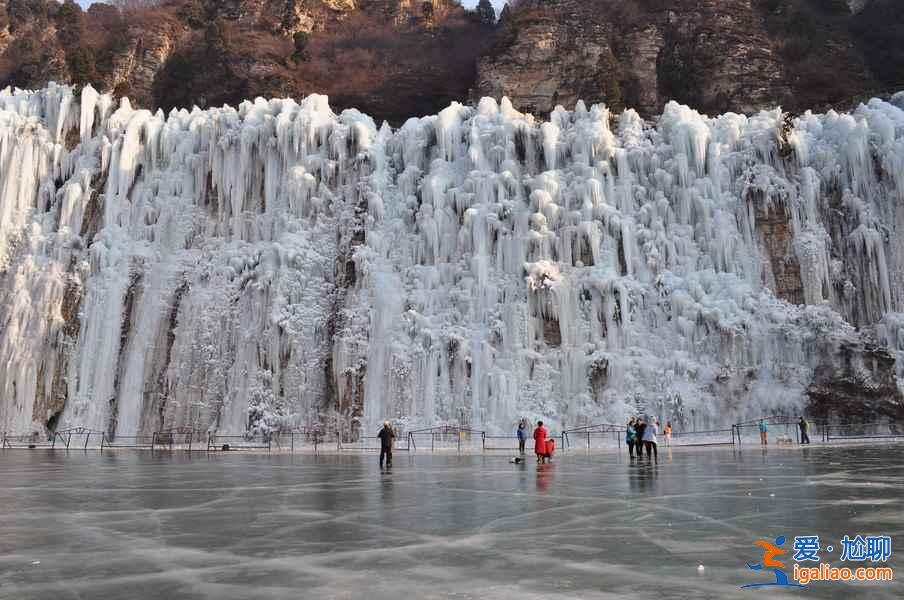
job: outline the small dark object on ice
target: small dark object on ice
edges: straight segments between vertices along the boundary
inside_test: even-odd
[[[223,444],[222,448],[220,449],[223,451],[229,451],[230,449],[230,445],[228,444]]]
[[[519,457],[513,457],[510,461],[510,463],[515,464],[521,464],[524,460],[523,458]]]
[[[36,445],[34,444],[29,444],[28,447],[30,449],[35,449],[36,447]]]

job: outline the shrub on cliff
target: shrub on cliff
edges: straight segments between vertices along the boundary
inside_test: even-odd
[[[96,86],[100,84],[96,70],[95,57],[93,50],[89,48],[78,46],[67,52],[67,65],[70,71],[71,81],[78,86],[82,86],[89,83]]]

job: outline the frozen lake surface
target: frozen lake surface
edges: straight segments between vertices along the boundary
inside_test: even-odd
[[[904,445],[750,449],[662,450],[658,463],[632,462],[620,454],[572,452],[545,466],[508,464],[508,455],[397,454],[392,472],[380,472],[375,455],[274,455],[183,453],[8,451],[0,452],[0,599],[54,599],[142,600],[304,598],[519,598],[902,598],[904,539]],[[893,536],[891,566],[899,570],[898,581],[865,585],[815,582],[807,590],[739,589],[742,584],[769,581],[771,577],[746,569],[744,562],[759,562],[763,553],[751,542],[785,535],[789,549],[795,535],[817,535],[839,547],[827,559],[839,567],[840,539],[856,533]]]

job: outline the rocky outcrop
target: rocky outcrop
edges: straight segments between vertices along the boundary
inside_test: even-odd
[[[502,24],[502,38],[493,51],[479,61],[476,96],[510,97],[519,109],[530,112],[546,113],[560,103],[571,106],[579,99],[588,98],[606,102],[614,106],[623,106],[623,97],[619,87],[620,71],[612,44],[616,32],[611,22],[595,18],[582,0],[563,0],[553,5],[543,2],[523,2]]]
[[[502,24],[511,42],[480,61],[476,95],[508,95],[519,109],[547,112],[560,103],[570,106],[579,98],[594,102],[601,101],[618,108],[628,105],[649,113],[657,112],[666,99],[676,99],[708,109],[719,107],[744,111],[786,100],[789,96],[782,65],[753,2],[714,0],[678,2],[619,2],[572,0],[522,0]]]
[[[818,418],[840,423],[857,422],[870,422],[878,417],[899,420],[904,419],[904,401],[896,381],[895,356],[883,347],[868,342],[858,343],[845,342],[838,345],[831,360],[815,369],[813,381],[806,391],[809,399],[808,413]]]
[[[128,45],[113,57],[113,69],[109,78],[108,87],[120,94],[134,98],[142,105],[150,107],[153,103],[153,85],[157,74],[161,72],[174,50],[179,39],[184,32],[171,22],[146,28],[139,29],[131,32]]]
[[[604,102],[618,109],[627,104],[651,115],[659,112],[666,101],[672,99],[713,112],[729,110],[743,112],[779,105],[795,110],[848,102],[870,91],[893,88],[895,74],[875,74],[863,44],[902,21],[901,17],[881,19],[870,15],[876,4],[786,0],[522,0],[504,14],[500,39],[493,52],[480,59],[474,97],[508,95],[517,108],[545,113],[560,103],[570,107],[578,97],[590,102]],[[874,36],[857,29],[869,19]],[[901,42],[886,44],[900,49]]]
[[[287,0],[282,19],[282,30],[287,34],[292,35],[298,32],[303,32],[309,34],[315,31],[322,31],[331,23],[342,20],[346,15],[358,8],[356,0]]]

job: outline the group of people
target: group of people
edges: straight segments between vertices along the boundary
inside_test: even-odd
[[[554,439],[550,438],[549,433],[542,421],[538,421],[537,425],[533,432],[534,448],[538,463],[549,462],[554,451],[555,446]],[[528,426],[526,419],[521,419],[518,424],[517,433],[520,454],[524,455],[527,438]]]
[[[635,451],[638,458],[643,458],[645,448],[648,457],[658,458],[658,436],[660,432],[660,424],[658,420],[651,418],[647,421],[640,417],[631,417],[627,424],[625,440],[629,450],[630,458],[635,458]],[[549,437],[548,430],[544,427],[543,422],[539,421],[533,433],[535,455],[536,453],[538,463],[548,462],[554,450],[554,441]],[[522,419],[518,424],[517,433],[520,454],[524,455],[527,438],[528,426],[526,419]],[[667,422],[663,432],[667,446],[670,446],[672,431],[671,422]]]
[[[625,440],[632,460],[635,456],[642,459],[645,447],[648,458],[658,459],[658,436],[660,432],[660,424],[658,420],[651,418],[646,420],[642,417],[631,417],[626,425]],[[672,430],[671,422],[667,422],[663,432],[667,446],[670,446]]]
[[[651,417],[646,420],[642,417],[631,417],[627,423],[625,434],[625,440],[631,458],[643,458],[645,449],[648,458],[658,459],[658,436],[660,432],[660,421]],[[542,421],[538,421],[537,425],[533,432],[534,448],[538,463],[549,462],[555,449],[554,439],[550,438],[549,433]],[[386,421],[378,436],[381,442],[380,466],[392,467],[392,448],[396,435],[389,421]],[[518,424],[517,433],[520,454],[524,455],[529,428],[528,422],[522,418]],[[809,444],[810,440],[808,435],[810,424],[801,416],[799,423],[801,444]],[[764,419],[759,422],[759,430],[762,445],[768,445],[768,422]],[[662,430],[665,440],[666,446],[670,446],[672,431],[672,423],[668,421]]]
[[[800,434],[800,444],[810,444],[809,432],[810,426],[809,422],[802,416],[801,416],[798,423]],[[765,446],[768,445],[768,423],[766,419],[761,419],[758,425],[760,436],[761,445]]]

